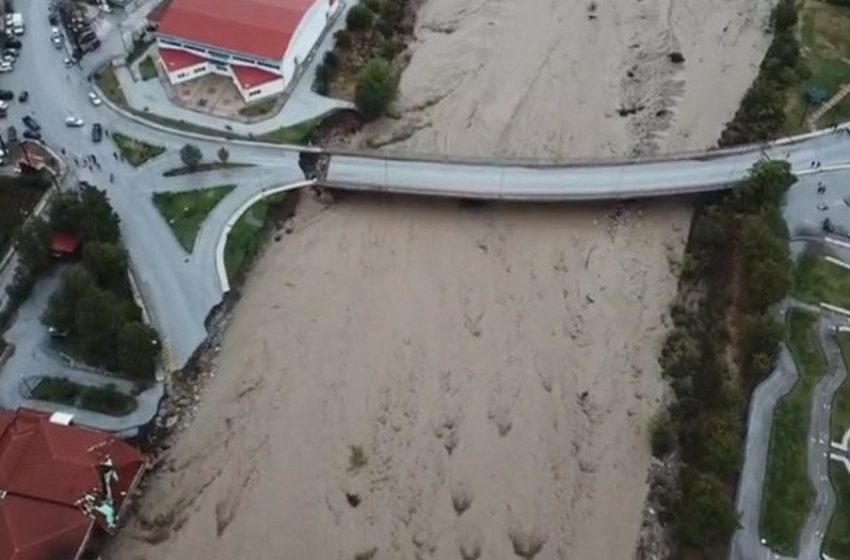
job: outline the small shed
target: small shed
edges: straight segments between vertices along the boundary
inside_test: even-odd
[[[73,259],[79,257],[81,250],[81,242],[77,236],[68,232],[58,232],[51,238],[50,251],[52,256],[59,259]]]

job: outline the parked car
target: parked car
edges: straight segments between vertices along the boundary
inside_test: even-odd
[[[28,129],[35,131],[39,131],[41,127],[39,123],[30,115],[25,115],[22,120]]]
[[[98,143],[101,141],[103,133],[101,123],[94,123],[92,127],[92,140],[94,143]]]
[[[0,62],[0,73],[6,73],[11,72],[14,68],[14,66],[10,63],[5,61],[1,61],[3,62]]]
[[[27,139],[34,140],[41,140],[42,137],[40,132],[36,130],[27,129],[23,131],[22,136]]]
[[[90,91],[88,95],[89,98],[91,102],[94,106],[100,106],[102,103],[102,101],[97,95],[94,91]]]
[[[53,338],[63,339],[68,337],[70,333],[66,330],[63,330],[52,326],[48,326],[48,331],[49,335]]]
[[[8,52],[4,52],[2,56],[2,60],[10,64],[14,64],[16,57]]]
[[[7,142],[11,144],[17,143],[18,139],[17,132],[16,128],[13,126],[9,126],[7,130]]]
[[[64,62],[64,66],[67,68],[72,66],[74,65],[74,61],[71,59],[66,57],[63,62]]]
[[[21,49],[23,43],[19,39],[11,37],[6,39],[4,43],[4,47],[7,48]]]
[[[7,101],[9,101],[14,99],[14,95],[13,91],[9,90],[4,90],[0,89],[0,100]]]
[[[84,126],[84,120],[81,118],[72,116],[68,116],[65,120],[65,125],[69,127],[80,127]]]
[[[828,209],[828,205],[826,203],[822,202],[821,202],[817,204],[817,209],[821,211],[824,211]]]
[[[59,18],[57,14],[53,11],[51,11],[48,15],[48,19],[50,24],[53,25],[58,25],[59,21]]]
[[[62,49],[63,45],[62,38],[60,37],[51,37],[51,42],[56,50],[61,49]]]
[[[19,93],[18,100],[20,103],[24,103],[28,101],[29,94],[27,90],[24,90]]]

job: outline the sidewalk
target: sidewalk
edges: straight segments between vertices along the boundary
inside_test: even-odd
[[[327,97],[319,95],[311,90],[316,68],[321,62],[326,52],[334,48],[334,32],[345,27],[345,16],[351,4],[345,4],[321,40],[307,66],[290,93],[289,98],[279,112],[267,119],[252,123],[244,123],[209,114],[191,110],[178,106],[169,99],[164,87],[158,80],[136,81],[126,66],[115,66],[115,73],[129,105],[135,110],[212,129],[225,130],[246,136],[260,136],[287,127],[311,120],[336,110],[353,108],[353,104],[347,101]]]

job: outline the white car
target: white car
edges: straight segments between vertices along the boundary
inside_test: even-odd
[[[9,109],[8,108],[8,103],[5,101],[0,101],[0,111]],[[2,153],[2,149],[0,149],[0,156],[4,155],[6,155]]]
[[[4,62],[0,62],[0,73],[5,73],[10,72],[14,69],[13,65],[8,62],[2,61]]]
[[[2,60],[7,63],[12,64],[16,59],[17,58],[13,55],[8,53],[3,55]]]
[[[78,117],[68,116],[65,121],[66,126],[71,127],[83,127],[85,123],[84,124],[84,120]]]
[[[51,37],[51,41],[54,46],[54,48],[61,49],[63,45],[62,44],[62,38],[57,36]]]
[[[99,98],[95,92],[91,91],[92,92],[89,92],[88,96],[91,102],[94,106],[99,106],[102,104],[102,100]]]
[[[68,68],[74,65],[74,63],[72,59],[66,57],[63,62],[64,62],[65,67]]]
[[[61,33],[59,28],[54,26],[54,27],[51,28],[51,36],[55,38],[58,37],[60,37]]]

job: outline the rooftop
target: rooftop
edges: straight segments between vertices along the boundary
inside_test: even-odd
[[[274,60],[282,59],[295,32],[304,15],[316,0],[243,0],[236,2],[229,0],[172,0],[158,15],[159,33],[227,51],[246,54],[259,58]]]
[[[248,90],[263,84],[276,80],[281,79],[281,75],[263,70],[258,68],[238,65],[233,64],[231,68],[234,75],[243,89]]]
[[[198,55],[179,49],[170,49],[161,47],[159,50],[160,57],[168,72],[173,72],[205,62],[206,59]]]

